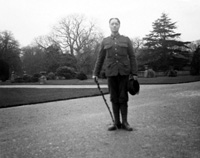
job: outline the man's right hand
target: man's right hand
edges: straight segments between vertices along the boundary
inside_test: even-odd
[[[98,83],[98,76],[93,75],[92,77],[96,83],[97,81]]]

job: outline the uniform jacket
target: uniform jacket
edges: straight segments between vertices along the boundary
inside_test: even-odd
[[[133,74],[137,75],[137,64],[135,55],[131,42],[129,38],[119,34],[115,36],[112,36],[112,35],[108,37],[103,39],[98,56],[96,64],[94,70],[94,75],[98,77],[102,68],[103,63],[105,62],[105,66],[106,76],[108,77],[113,76],[117,76],[118,74],[122,75],[126,75]]]

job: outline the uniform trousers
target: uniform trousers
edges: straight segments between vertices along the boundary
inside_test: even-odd
[[[122,123],[127,123],[127,115],[128,103],[127,105],[128,99],[128,83],[129,75],[123,75],[117,74],[119,75],[115,76],[108,77],[108,85],[110,96],[110,100],[112,104],[112,107],[115,120],[115,124],[120,124],[120,112],[121,110],[122,119]]]

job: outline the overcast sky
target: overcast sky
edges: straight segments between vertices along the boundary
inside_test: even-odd
[[[83,14],[88,18],[95,19],[97,27],[98,25],[106,36],[110,35],[110,31],[108,25],[108,20],[112,17],[118,17],[121,21],[120,33],[131,38],[138,37],[142,38],[146,35],[149,34],[152,29],[152,23],[160,17],[162,13],[166,13],[173,22],[177,22],[176,26],[177,26],[176,32],[181,34],[181,40],[186,41],[194,41],[200,39],[200,0],[0,0],[0,31],[8,30],[12,32],[16,40],[20,42],[21,46],[29,45],[36,37],[49,34],[55,24],[57,24],[60,19],[74,13]]]

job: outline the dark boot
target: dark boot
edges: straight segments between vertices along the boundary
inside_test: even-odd
[[[128,131],[132,131],[133,129],[133,127],[132,129],[128,123],[127,119],[128,111],[128,107],[127,102],[126,104],[122,104],[121,107],[122,122],[121,128]]]
[[[112,107],[114,116],[114,124],[109,127],[108,130],[111,131],[119,129],[121,129],[120,114],[120,109],[119,111],[120,105],[118,104],[112,103]]]
[[[113,131],[114,130],[121,129],[121,124],[115,124],[111,125],[108,129],[108,131]]]

